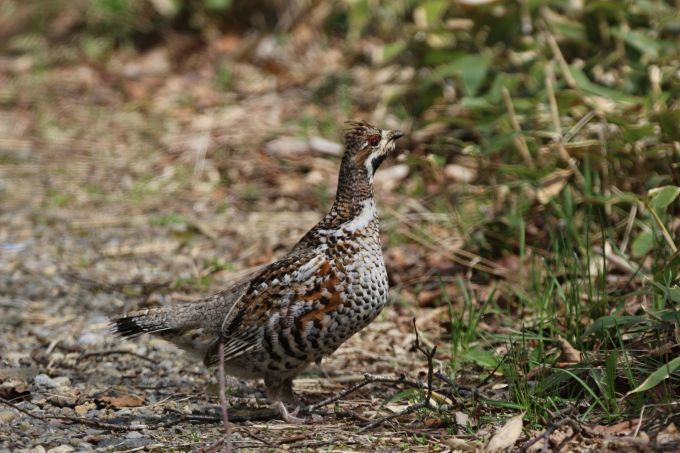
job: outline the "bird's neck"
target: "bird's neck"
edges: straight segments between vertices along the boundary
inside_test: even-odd
[[[335,201],[328,214],[324,220],[329,221],[334,224],[338,224],[347,222],[359,217],[368,215],[367,206],[370,206],[371,215],[375,217],[375,210],[374,193],[372,177],[368,172],[366,168],[357,164],[348,156],[344,156],[339,175]]]
[[[341,167],[335,201],[327,215],[296,244],[292,250],[294,252],[316,246],[322,238],[330,236],[337,236],[341,230],[348,233],[361,232],[379,241],[378,222],[375,203],[373,195],[373,187],[372,180],[365,168],[360,168],[346,155]]]

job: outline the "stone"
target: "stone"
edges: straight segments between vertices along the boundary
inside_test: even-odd
[[[34,379],[34,383],[36,386],[47,387],[53,387],[51,388],[57,387],[57,386],[52,378],[45,374],[37,374]]]
[[[16,418],[17,415],[12,411],[10,410],[2,410],[4,411],[0,411],[0,423],[9,423]]]

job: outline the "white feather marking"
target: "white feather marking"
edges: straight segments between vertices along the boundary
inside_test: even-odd
[[[296,275],[296,281],[307,281],[317,270],[321,262],[325,260],[325,254],[317,255],[301,266],[298,269],[295,273]]]
[[[369,199],[362,202],[362,208],[360,214],[344,224],[343,224],[342,228],[338,230],[337,235],[343,235],[342,230],[353,232],[367,227],[374,219],[376,212],[375,204],[373,199]]]

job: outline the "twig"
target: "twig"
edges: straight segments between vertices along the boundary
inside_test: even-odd
[[[229,423],[226,396],[225,369],[224,362],[224,343],[221,337],[218,346],[218,372],[219,394],[221,417],[223,424],[224,433],[221,438],[209,444],[202,448],[198,449],[199,452],[209,452],[216,451],[218,447],[222,446],[222,451],[226,453],[231,453],[232,449],[231,428]]]
[[[403,374],[397,378],[387,378],[365,374],[364,376],[364,380],[357,383],[335,395],[307,407],[308,412],[312,412],[322,407],[335,402],[358,390],[367,385],[375,383],[400,384],[406,384],[416,388],[420,385],[416,382],[407,380]]]
[[[422,401],[415,404],[409,406],[405,409],[397,413],[375,420],[368,424],[358,430],[358,433],[362,433],[366,431],[376,427],[386,422],[399,417],[403,416],[408,415],[420,409],[427,407],[428,403]]]
[[[448,391],[454,390],[461,393],[468,393],[475,397],[482,397],[484,396],[477,387],[474,388],[461,386],[455,383],[448,377],[441,372],[437,371],[434,376],[441,380],[447,384],[451,390]],[[439,392],[444,391],[442,390],[438,390]]]
[[[223,422],[224,432],[224,437],[226,440],[223,451],[226,453],[231,453],[232,449],[231,436],[231,432],[228,415],[226,396],[225,369],[224,360],[224,342],[220,338],[219,347],[219,360],[218,377],[220,393],[220,405]]]
[[[414,343],[415,349],[424,354],[427,360],[428,367],[427,384],[427,389],[425,398],[419,402],[408,407],[398,413],[387,416],[373,421],[358,430],[359,433],[361,433],[378,426],[387,421],[406,415],[410,414],[422,408],[429,408],[433,390],[434,364],[433,362],[437,347],[433,346],[431,349],[421,345],[419,334],[416,325],[416,321],[414,317],[413,322],[416,338]]]
[[[82,359],[95,356],[104,356],[120,354],[131,355],[138,358],[149,362],[157,366],[158,362],[150,358],[137,353],[131,351],[121,350],[106,350],[104,351],[94,351],[82,354],[81,357]]]
[[[544,443],[541,451],[547,453],[549,446],[549,438],[552,433],[558,429],[566,425],[570,425],[573,430],[572,436],[563,440],[560,445],[582,430],[579,424],[570,417],[566,417],[557,421],[550,423],[542,433],[524,443],[521,447],[521,451],[525,451],[540,440],[544,440]],[[567,407],[551,417],[552,419],[572,413],[573,413],[574,407]],[[559,451],[560,449],[556,447],[555,451]]]

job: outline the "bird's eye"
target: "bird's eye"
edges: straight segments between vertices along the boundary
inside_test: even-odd
[[[369,145],[374,147],[378,145],[380,143],[381,139],[381,138],[380,134],[373,134],[368,137],[368,141]]]

